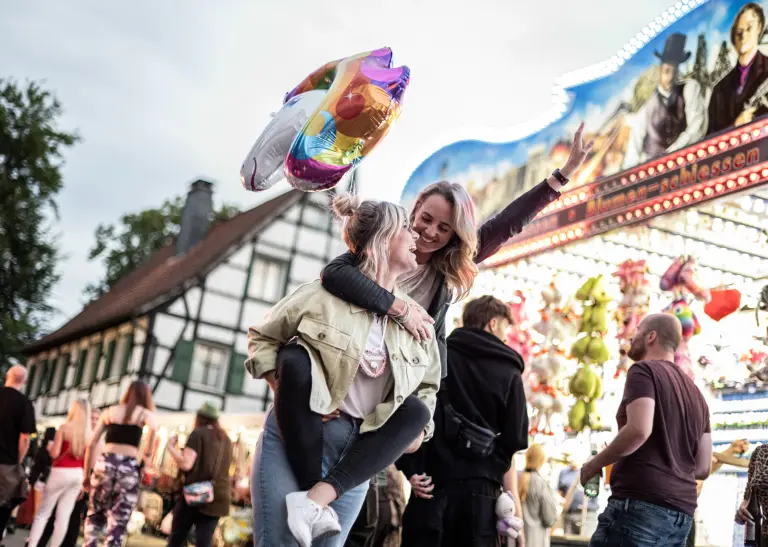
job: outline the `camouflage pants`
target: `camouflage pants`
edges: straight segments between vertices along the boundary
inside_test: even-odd
[[[125,538],[129,520],[138,500],[140,478],[138,464],[135,458],[108,453],[101,456],[95,464],[90,481],[91,488],[89,506],[84,528],[85,536],[84,547],[98,547],[101,534],[106,534],[103,545],[107,547],[121,547]]]

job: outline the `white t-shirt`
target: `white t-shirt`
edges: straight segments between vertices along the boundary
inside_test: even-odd
[[[385,370],[379,377],[371,378],[358,368],[348,393],[340,404],[339,409],[346,414],[355,418],[363,419],[374,412],[378,404],[382,403],[394,385],[394,381],[388,355],[384,363]],[[368,335],[365,350],[377,349],[382,347],[384,334],[383,321],[380,317],[376,316]]]

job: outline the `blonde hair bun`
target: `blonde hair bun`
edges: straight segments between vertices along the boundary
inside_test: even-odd
[[[357,212],[362,202],[361,196],[344,193],[343,194],[339,194],[332,200],[332,208],[335,214],[339,217],[351,217]]]

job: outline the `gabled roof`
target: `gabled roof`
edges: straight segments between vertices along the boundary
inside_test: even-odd
[[[177,296],[227,256],[232,248],[241,244],[252,234],[262,230],[301,198],[302,192],[292,190],[228,220],[214,224],[204,238],[185,255],[175,257],[175,241],[156,251],[147,262],[123,278],[108,292],[83,308],[81,312],[59,329],[26,347],[24,351],[29,355],[43,351],[114,326],[156,307]]]

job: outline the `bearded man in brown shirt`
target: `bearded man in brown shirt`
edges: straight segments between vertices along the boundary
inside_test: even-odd
[[[674,362],[674,354],[681,340],[681,326],[677,318],[669,314],[651,314],[642,321],[632,342],[628,355],[635,363],[628,372],[622,401],[617,412],[618,434],[605,449],[582,467],[581,484],[585,483],[607,466],[613,464],[611,475],[611,497],[605,510],[598,518],[598,526],[590,541],[591,546],[605,545],[683,547],[690,530],[697,501],[696,480],[706,479],[710,474],[712,450],[709,410],[704,398],[694,383]]]

